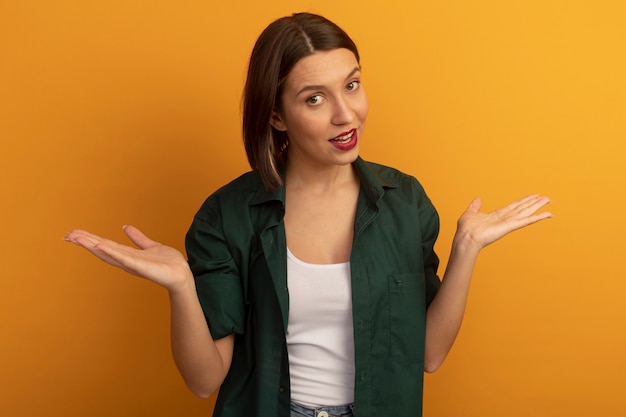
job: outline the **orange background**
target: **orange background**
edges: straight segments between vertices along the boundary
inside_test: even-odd
[[[389,0],[385,2],[296,0],[232,2],[133,0],[103,2],[6,0],[0,6],[0,91],[2,266],[0,289],[0,416],[208,416],[213,402],[194,398],[185,388],[169,356],[167,295],[163,289],[113,269],[60,239],[75,226],[122,240],[121,225],[136,224],[153,238],[182,249],[184,235],[195,211],[210,192],[247,169],[240,133],[239,105],[247,58],[257,35],[273,19],[300,10],[322,13],[344,27],[360,47],[371,111],[361,154],[366,158],[395,166],[420,178],[442,215],[442,231],[438,246],[444,265],[457,218],[474,196],[481,195],[488,210],[533,191],[551,196],[555,218],[520,232],[485,250],[477,267],[464,325],[449,358],[437,373],[426,376],[425,415],[429,417],[625,416],[626,320],[623,240],[626,233],[626,7],[624,1],[429,1]]]

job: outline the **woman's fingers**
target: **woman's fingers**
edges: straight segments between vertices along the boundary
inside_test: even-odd
[[[537,195],[531,195],[523,198],[493,212],[497,214],[503,219],[514,218],[523,218],[534,215],[537,211],[550,202],[548,197]],[[551,213],[542,213],[542,217],[547,214],[551,218]]]
[[[113,248],[121,249],[124,248],[128,248],[128,246],[119,243],[112,240],[106,239],[86,231],[85,230],[75,229],[66,235],[65,240],[84,246],[94,246],[98,244],[106,244]],[[142,249],[146,249],[160,245],[159,243],[150,239],[134,226],[127,225],[123,227],[124,232],[132,242]]]
[[[114,266],[118,267],[122,269],[127,270],[124,266],[123,255],[117,250],[106,243],[102,242],[95,245],[95,246],[89,251],[100,259]]]
[[[124,225],[123,228],[124,233],[128,236],[131,241],[136,244],[139,248],[143,249],[147,249],[155,246],[159,246],[161,244],[150,239],[138,229],[136,227],[129,225]]]
[[[70,232],[66,235],[65,240],[82,247],[100,259],[114,266],[122,268],[128,272],[135,273],[134,268],[137,261],[133,258],[137,256],[138,249],[107,239],[80,229],[77,229]],[[148,245],[148,242],[154,243],[144,235],[137,228],[132,228],[131,236],[131,240],[136,239],[142,244]]]
[[[102,239],[83,230],[78,229],[74,229],[66,234],[64,240],[77,244],[81,245],[86,244],[93,245],[97,243],[97,241]]]
[[[70,239],[66,239],[77,245],[82,247],[103,261],[117,267],[121,267],[120,263],[116,260],[116,256],[111,256],[111,248],[105,243],[101,241],[97,241],[86,236],[82,235],[72,237],[74,238]]]
[[[468,207],[468,211],[469,211],[477,213],[479,212],[482,205],[482,202],[480,198],[479,197],[475,197],[477,198],[474,198]]]

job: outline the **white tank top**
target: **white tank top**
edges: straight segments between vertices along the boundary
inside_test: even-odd
[[[350,263],[330,264],[309,264],[298,259],[288,250],[287,274],[290,301],[287,336],[291,385],[291,400],[307,406],[328,406],[349,404],[354,402],[354,345],[350,269]]]

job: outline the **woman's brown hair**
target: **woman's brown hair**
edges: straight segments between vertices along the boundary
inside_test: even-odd
[[[308,13],[296,13],[291,16],[280,18],[269,25],[258,38],[251,54],[243,98],[243,138],[246,152],[251,169],[258,171],[266,189],[275,190],[283,184],[280,171],[286,162],[288,142],[287,134],[273,128],[270,124],[270,118],[273,110],[280,111],[283,85],[288,74],[299,60],[318,51],[325,51],[338,48],[345,48],[353,52],[358,62],[359,56],[356,45],[344,31],[331,21],[321,16]]]

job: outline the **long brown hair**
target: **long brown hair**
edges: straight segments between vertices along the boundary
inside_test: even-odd
[[[348,34],[331,21],[321,16],[308,13],[296,13],[291,16],[280,18],[269,25],[259,37],[251,53],[243,99],[243,138],[246,152],[251,169],[258,171],[267,190],[274,190],[283,184],[280,171],[286,162],[288,142],[287,134],[273,128],[270,124],[270,118],[273,110],[280,111],[284,81],[291,70],[299,60],[318,51],[325,51],[338,48],[345,48],[353,52],[358,62],[359,58],[357,47]]]

